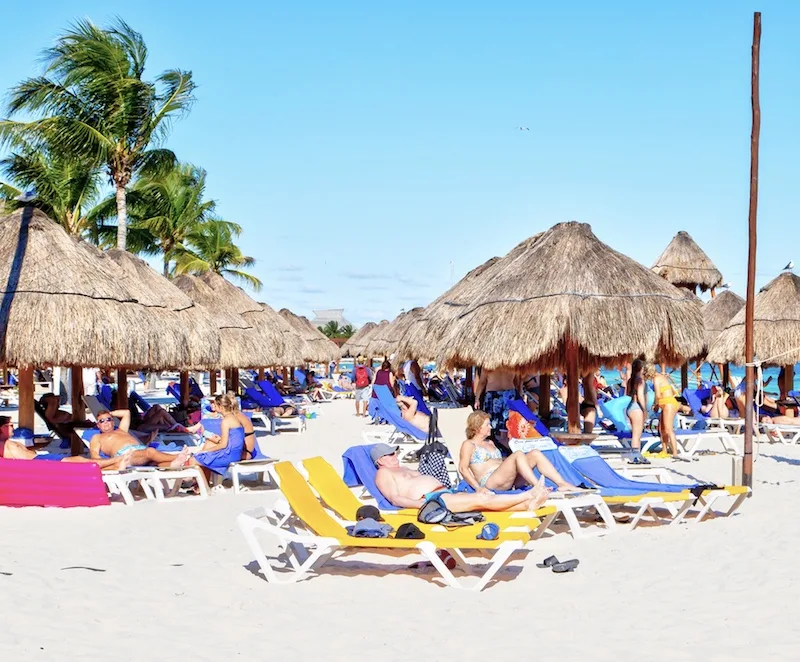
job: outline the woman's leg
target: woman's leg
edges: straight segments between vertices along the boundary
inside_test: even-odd
[[[644,412],[638,407],[634,407],[627,411],[627,415],[630,422],[632,438],[631,439],[631,446],[636,451],[640,451],[641,445],[641,438],[644,430],[645,418]]]
[[[547,499],[548,491],[542,478],[535,484],[534,489],[512,494],[498,494],[483,492],[461,492],[453,494],[443,494],[441,498],[449,510],[453,512],[468,512],[474,510],[497,511],[521,511],[534,510],[543,504]]]
[[[574,490],[578,488],[565,480],[550,461],[544,455],[540,450],[533,450],[524,455],[525,462],[531,469],[536,468],[540,474],[554,482],[560,490]]]
[[[678,448],[677,441],[674,430],[674,419],[677,412],[677,405],[671,404],[667,404],[662,407],[659,427],[662,443],[662,449],[669,449],[673,457],[678,457]]]

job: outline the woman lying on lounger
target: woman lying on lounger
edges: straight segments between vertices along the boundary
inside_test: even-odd
[[[535,450],[525,453],[518,451],[503,459],[500,451],[489,438],[491,427],[489,415],[482,411],[475,411],[468,416],[466,431],[467,440],[463,442],[460,450],[459,471],[466,481],[477,491],[498,490],[507,490],[528,485],[536,485],[537,480],[532,469],[537,468],[541,474],[555,483],[560,491],[574,491],[580,489],[565,481],[541,451]]]

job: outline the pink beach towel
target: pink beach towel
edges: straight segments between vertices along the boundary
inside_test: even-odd
[[[69,507],[109,505],[109,500],[99,467],[92,463],[71,463],[29,460],[12,460],[0,459],[0,505],[9,506],[44,506]]]

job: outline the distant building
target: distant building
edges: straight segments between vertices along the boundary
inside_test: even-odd
[[[311,322],[315,327],[323,327],[330,322],[334,321],[341,327],[352,324],[343,315],[344,309],[326,309],[322,310],[313,310],[314,318]]]

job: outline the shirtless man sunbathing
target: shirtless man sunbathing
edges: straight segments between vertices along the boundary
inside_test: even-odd
[[[531,490],[512,494],[496,494],[485,488],[481,488],[474,492],[456,492],[443,486],[435,478],[401,466],[395,454],[395,448],[387,444],[377,444],[370,450],[370,455],[378,470],[375,481],[378,488],[387,499],[394,505],[401,508],[420,508],[429,500],[438,497],[451,512],[488,511],[532,511],[541,506],[548,498],[548,490],[544,486],[543,477]]]
[[[113,411],[101,410],[97,416],[97,426],[100,432],[91,438],[90,447],[90,457],[94,460],[100,459],[102,452],[110,458],[118,458],[130,452],[130,466],[141,466],[152,464],[163,467],[181,467],[186,464],[189,454],[188,448],[184,447],[178,455],[159,451],[146,445],[129,433],[130,419],[130,412],[127,408]],[[120,421],[119,427],[115,429],[113,417],[117,417]]]

